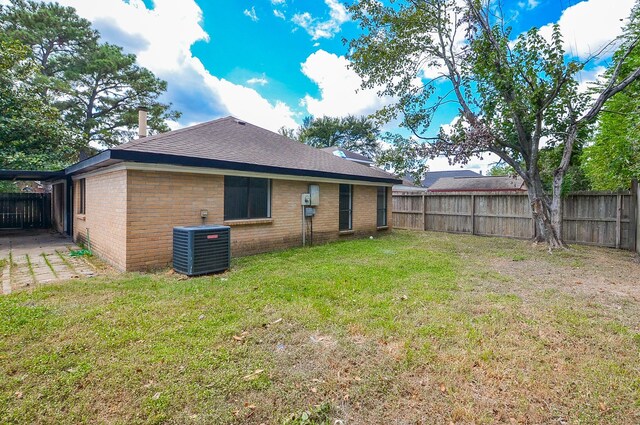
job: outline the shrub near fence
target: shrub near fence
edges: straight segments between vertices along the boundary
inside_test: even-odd
[[[397,193],[393,193],[393,227],[401,229],[424,230],[526,239],[533,238],[536,231],[527,194],[519,192],[431,193]],[[636,214],[638,189],[634,186],[634,191],[617,193],[605,192],[586,192],[572,193],[564,198],[563,222],[563,238],[566,242],[636,250],[636,235],[638,231]]]

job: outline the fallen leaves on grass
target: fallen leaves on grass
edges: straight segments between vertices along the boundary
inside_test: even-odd
[[[244,331],[239,335],[234,335],[233,338],[235,341],[240,342],[244,342],[245,338],[247,337],[249,333],[248,331]]]

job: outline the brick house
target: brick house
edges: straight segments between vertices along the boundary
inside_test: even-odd
[[[53,182],[53,227],[71,234],[76,242],[90,243],[95,253],[121,270],[145,270],[168,266],[172,258],[172,230],[174,226],[205,224],[223,224],[231,226],[232,256],[239,256],[302,245],[303,232],[307,239],[313,234],[313,243],[379,234],[391,228],[391,186],[399,180],[379,169],[348,161],[232,117],[228,117],[186,128],[134,140],[80,162],[66,169],[64,179]],[[312,218],[304,221],[301,194],[309,192],[309,185],[319,186],[319,203]]]

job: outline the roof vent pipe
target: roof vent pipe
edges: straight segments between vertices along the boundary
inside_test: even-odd
[[[147,115],[148,109],[145,107],[140,107],[138,108],[139,130],[139,138],[143,138],[147,136]]]

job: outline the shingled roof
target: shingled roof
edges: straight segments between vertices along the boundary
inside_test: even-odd
[[[481,176],[479,177],[465,177],[443,178],[438,179],[434,184],[429,187],[429,192],[476,192],[480,191],[484,192],[488,191],[492,192],[499,191],[526,191],[526,185],[521,177],[499,176]]]
[[[479,177],[481,175],[471,170],[463,169],[458,170],[434,171],[429,171],[425,174],[424,178],[421,183],[422,186],[428,188],[438,181],[439,179],[444,178],[472,177]]]
[[[347,150],[343,148],[333,146],[331,147],[321,148],[321,150],[332,154],[335,156],[363,164],[370,165],[374,162],[371,158],[352,151]]]
[[[75,172],[90,166],[94,168],[100,162],[126,161],[160,163],[281,174],[390,183],[400,182],[393,175],[373,167],[364,167],[359,164],[339,158],[330,153],[306,145],[281,135],[230,116],[219,119],[172,131],[134,140],[104,152],[96,157],[88,159],[84,168],[82,162],[70,168]]]

